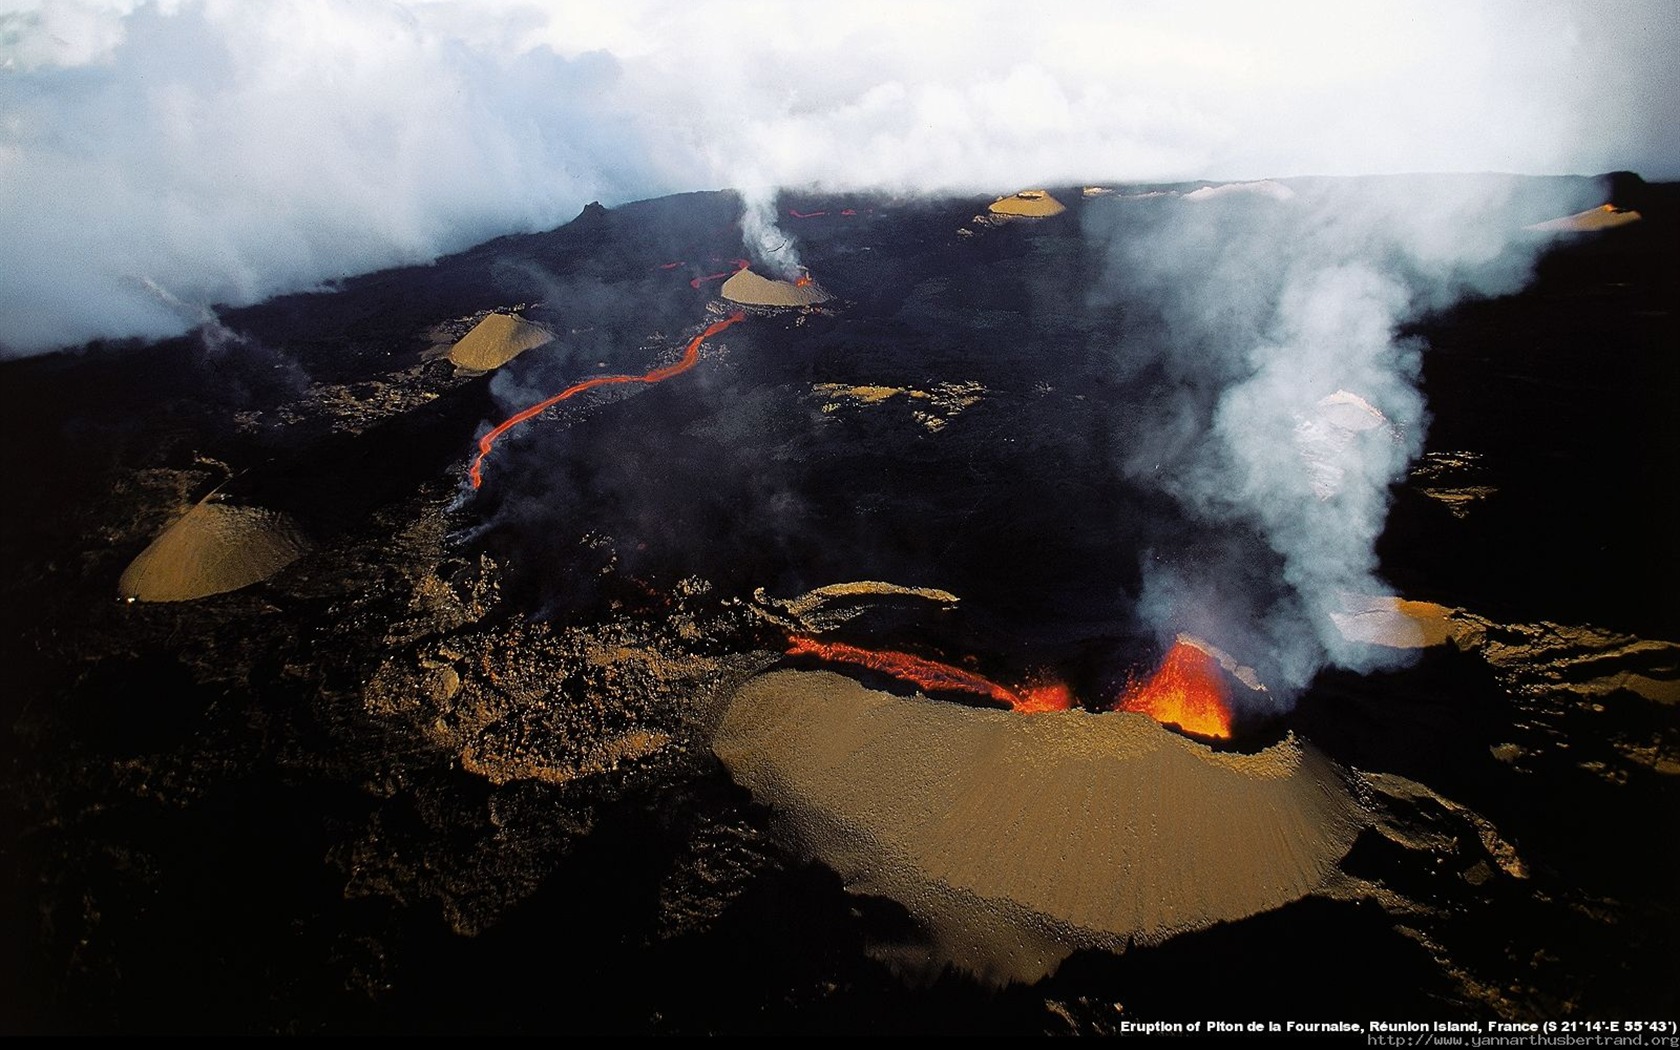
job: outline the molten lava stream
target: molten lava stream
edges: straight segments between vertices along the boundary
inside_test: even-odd
[[[910,682],[924,689],[971,693],[1007,705],[1016,711],[1025,713],[1065,710],[1072,705],[1072,694],[1064,684],[1050,683],[1034,686],[1022,691],[1012,690],[973,672],[911,654],[887,650],[870,650],[844,643],[819,641],[808,637],[792,636],[789,641],[788,655],[811,655],[830,662],[851,663]]]
[[[690,282],[690,287],[698,290],[703,283],[713,280],[731,277],[734,273],[749,267],[751,263],[745,259],[734,259],[735,270],[720,272],[693,278]]]
[[[1178,639],[1169,650],[1155,674],[1145,682],[1132,682],[1110,709],[1142,713],[1163,724],[1177,725],[1185,733],[1212,739],[1228,739],[1231,735],[1231,715],[1218,661],[1198,647]]]
[[[656,384],[686,371],[698,364],[700,347],[704,341],[745,318],[745,312],[738,310],[727,317],[709,325],[689,342],[681,359],[676,363],[638,375],[597,376],[576,383],[559,393],[517,413],[493,428],[478,441],[478,453],[469,470],[469,478],[473,488],[478,489],[482,484],[482,466],[497,440],[510,429],[539,415],[548,408],[591,388],[616,384],[635,383]]]
[[[1013,706],[1017,698],[1011,691],[977,674],[911,654],[887,650],[872,650],[836,642],[822,642],[808,637],[794,636],[789,639],[788,655],[812,655],[827,661],[856,664],[913,683],[926,689],[965,692],[982,696]]]

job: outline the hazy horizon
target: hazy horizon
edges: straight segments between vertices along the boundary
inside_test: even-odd
[[[1009,4],[853,3],[819,8],[760,2],[562,4],[300,0],[255,4],[207,0],[0,0],[0,231],[9,259],[0,273],[0,355],[15,356],[106,337],[173,335],[202,322],[210,303],[240,305],[394,265],[426,261],[498,235],[553,228],[596,199],[610,206],[689,190],[803,188],[901,193],[993,192],[1094,178],[1147,182],[1433,172],[1586,175],[1628,169],[1654,181],[1680,177],[1680,134],[1668,115],[1680,108],[1680,8],[1661,0],[1442,3],[1280,4],[1051,3],[1024,15]]]

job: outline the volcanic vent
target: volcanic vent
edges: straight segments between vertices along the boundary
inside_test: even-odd
[[[802,275],[794,281],[778,280],[763,277],[746,267],[735,272],[722,286],[721,294],[725,299],[746,305],[779,307],[808,306],[827,301],[832,297],[807,275]]]
[[[906,907],[925,929],[926,943],[882,949],[892,962],[914,972],[951,966],[998,983],[1039,980],[1076,948],[1114,950],[1271,909],[1314,890],[1349,849],[1366,816],[1333,765],[1292,738],[1252,755],[1216,752],[1136,714],[1070,710],[1029,716],[875,692],[835,673],[783,670],[752,678],[729,699],[712,746],[735,778],[784,820],[801,846],[839,872],[852,892],[889,897]]]

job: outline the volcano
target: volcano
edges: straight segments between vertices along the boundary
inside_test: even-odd
[[[887,948],[892,963],[936,973],[946,965],[997,983],[1039,980],[1077,947],[1117,950],[1276,907],[1316,889],[1351,845],[1364,817],[1349,791],[1319,757],[1287,741],[1253,755],[1221,756],[1136,714],[1042,713],[1029,717],[874,694],[833,673],[780,671],[752,680],[730,698],[714,747],[733,775],[793,826],[795,838],[839,872],[852,892],[890,897],[916,914],[930,936],[918,949]]]
[[[1642,217],[1639,212],[1630,208],[1620,208],[1611,202],[1597,207],[1573,214],[1529,225],[1526,229],[1544,232],[1579,233],[1610,229],[1640,221]]]
[[[788,307],[814,305],[831,298],[807,276],[793,281],[766,278],[746,268],[738,270],[724,282],[720,294],[730,301],[747,305]]]
[[[1188,733],[1205,738],[1224,739],[1232,735],[1231,699],[1217,657],[1193,639],[1181,637],[1169,648],[1159,668],[1148,679],[1134,681],[1114,704],[1114,710],[1141,713],[1160,723],[1175,726]]]
[[[190,508],[135,557],[116,582],[119,595],[134,601],[185,601],[241,589],[273,576],[303,554],[309,545],[287,518],[258,507],[235,506],[208,499]]]
[[[1581,1021],[1680,1015],[1672,815],[1680,804],[1680,549],[1675,538],[1680,192],[1632,177],[1421,176],[1133,186],[1092,173],[1091,185],[925,197],[784,192],[770,210],[809,270],[785,282],[752,270],[741,195],[721,191],[589,209],[564,226],[237,309],[178,339],[104,342],[0,365],[9,505],[0,522],[2,612],[8,1031],[106,1033],[1115,1034],[1135,1020],[1209,1017]]]
[[[553,334],[544,328],[516,316],[502,313],[490,313],[449,349],[448,357],[451,362],[463,368],[488,371],[501,367],[523,352],[547,344],[553,340]]]
[[[1064,205],[1047,191],[1042,189],[1020,191],[998,199],[988,206],[988,211],[994,215],[1018,217],[1045,218],[1060,214],[1066,210]]]

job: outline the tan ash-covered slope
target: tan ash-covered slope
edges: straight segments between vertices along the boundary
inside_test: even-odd
[[[994,201],[987,209],[991,214],[1021,217],[1049,217],[1065,212],[1065,206],[1044,189],[1032,189],[1021,191]]]
[[[1025,715],[887,695],[831,672],[776,671],[750,680],[729,700],[712,745],[735,779],[789,822],[802,847],[840,873],[850,891],[888,897],[902,903],[927,929],[928,943],[883,951],[898,965],[925,973],[949,965],[995,982],[1039,980],[1076,948],[1124,949],[1129,940],[1146,942],[1271,909],[1311,892],[1331,873],[1367,819],[1332,764],[1291,739],[1254,755],[1221,753],[1170,732],[1142,715],[1066,712]]]
[[[499,368],[527,350],[542,346],[554,339],[554,335],[545,327],[510,314],[491,313],[452,346],[448,355],[450,361],[458,367],[483,371]]]
[[[184,601],[237,590],[273,576],[306,552],[309,544],[287,516],[264,508],[205,501],[196,505],[162,533],[133,560],[118,580],[118,594],[127,599],[152,602]]]
[[[1642,215],[1638,211],[1619,208],[1613,204],[1607,203],[1596,208],[1566,216],[1526,226],[1525,229],[1532,231],[1569,233],[1574,232],[1591,232],[1615,228],[1641,221]]]
[[[771,306],[807,306],[827,301],[831,296],[814,282],[807,279],[804,284],[767,278],[743,267],[722,284],[721,294],[725,299],[746,305]]]

